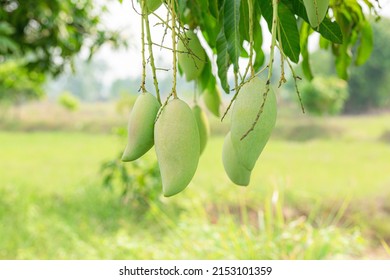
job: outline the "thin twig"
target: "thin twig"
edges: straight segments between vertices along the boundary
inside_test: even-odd
[[[176,86],[177,78],[177,56],[176,49],[177,45],[176,38],[176,21],[175,4],[174,0],[170,0],[171,21],[172,44],[173,62],[173,74],[172,89],[172,93],[174,98],[177,98]]]
[[[151,68],[152,68],[153,79],[156,92],[157,99],[160,104],[161,104],[161,100],[158,83],[156,72],[155,62],[153,54],[153,49],[151,36],[149,20],[147,15],[144,17],[145,21],[146,28],[147,34],[147,38],[149,51]]]
[[[146,92],[145,84],[146,82],[146,68],[145,49],[145,25],[143,16],[141,16],[141,38],[142,46],[141,50],[142,56],[142,79],[140,88],[142,92],[142,93]],[[144,13],[145,9],[145,0],[141,0],[142,10]]]

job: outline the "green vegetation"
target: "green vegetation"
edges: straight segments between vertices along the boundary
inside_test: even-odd
[[[156,159],[151,151],[138,169],[129,170],[137,182],[148,180],[148,188],[158,188],[152,195],[160,194],[160,199],[148,200],[148,208],[138,206],[142,200],[134,197],[143,190],[138,184],[139,192],[129,187],[127,196],[122,196],[123,189],[113,182],[112,188],[103,188],[103,177],[99,173],[101,164],[111,158],[123,147],[125,139],[103,134],[90,134],[78,132],[0,132],[2,150],[0,168],[0,259],[127,259],[131,258],[144,259],[160,258],[177,259],[199,258],[220,259],[260,259],[389,258],[382,245],[390,241],[389,214],[390,153],[389,144],[380,138],[389,130],[389,115],[368,117],[315,119],[280,117],[273,136],[253,171],[250,185],[246,188],[236,187],[224,173],[220,158],[223,136],[212,137],[200,160],[198,170],[191,184],[179,195],[165,200],[161,195],[161,185],[151,179],[141,175],[140,171],[153,167]],[[294,138],[294,133],[308,137]]]
[[[301,90],[302,102],[304,106],[305,110],[313,114],[322,115],[334,115],[338,114],[342,111],[343,107],[348,95],[347,83],[343,80],[336,77],[326,77],[316,76],[311,82],[307,82],[302,86]]]
[[[79,100],[70,92],[65,91],[60,95],[58,99],[58,103],[64,108],[67,110],[72,112],[77,110],[79,106]]]

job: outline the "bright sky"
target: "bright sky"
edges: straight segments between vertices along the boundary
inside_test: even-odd
[[[136,77],[140,75],[141,71],[141,31],[141,21],[139,16],[133,9],[130,0],[125,0],[122,5],[117,1],[110,1],[110,14],[104,20],[109,28],[122,30],[128,41],[130,47],[126,50],[113,50],[108,47],[103,48],[99,54],[99,58],[104,59],[108,63],[110,70],[104,78],[105,82],[109,83],[114,80],[120,78]],[[168,63],[171,59],[168,52],[162,50],[162,53],[158,47],[155,50],[155,55],[159,56],[160,60],[158,67],[164,67],[168,68],[171,66]],[[165,29],[161,26],[154,26],[152,29],[152,33],[153,41],[160,42]],[[390,17],[390,0],[379,0],[382,7],[381,15]],[[268,33],[264,33],[266,38],[264,45],[269,44],[269,39],[270,37]],[[164,6],[157,11],[162,15],[164,19]],[[152,26],[157,22],[151,17]],[[165,44],[169,45],[169,39],[167,36]],[[138,9],[137,1],[133,0],[135,4]]]

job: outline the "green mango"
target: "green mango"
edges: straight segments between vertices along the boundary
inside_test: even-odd
[[[220,105],[222,102],[221,94],[220,90],[216,87],[214,91],[209,91],[211,90],[207,89],[202,93],[205,104],[211,113],[215,115],[216,117],[220,117]]]
[[[197,123],[199,132],[200,140],[200,155],[203,152],[210,134],[210,129],[207,117],[205,113],[201,108],[200,106],[196,105],[195,105],[192,110]]]
[[[183,101],[179,99],[174,99],[167,104],[162,110],[156,122],[154,131],[155,149],[160,169],[164,196],[168,197],[176,194],[185,189],[192,179],[196,171],[200,155],[200,137],[196,121],[193,113],[190,107]]]
[[[222,157],[223,164],[225,171],[232,182],[238,185],[244,186],[248,186],[250,181],[251,171],[245,168],[241,163],[238,158],[235,150],[232,143],[231,138],[231,131],[225,137],[223,146]]]
[[[307,15],[311,26],[314,28],[318,27],[325,17],[329,6],[329,0],[303,0],[305,8],[306,8]]]
[[[231,139],[239,160],[243,165],[243,166],[249,170],[253,169],[257,160],[266,144],[276,123],[277,111],[277,106],[276,97],[274,91],[270,87],[262,113],[253,131],[251,131],[242,141],[241,139],[244,134],[250,129],[263,102],[263,94],[266,89],[266,82],[256,77],[243,85],[237,97],[232,109],[231,126]]]
[[[153,146],[154,142],[154,124],[157,113],[160,107],[160,105],[155,96],[146,91],[138,96],[130,114],[128,125],[128,142],[122,157],[122,161],[132,161],[137,159],[146,153]]]
[[[182,40],[179,40],[177,47],[178,53],[178,62],[180,67],[184,73],[187,81],[195,80],[198,76],[199,77],[205,65],[206,59],[206,53],[200,43],[199,39],[193,31],[189,30],[185,34],[184,38],[188,38],[187,44],[188,48],[192,51],[193,54],[187,53],[189,52]]]

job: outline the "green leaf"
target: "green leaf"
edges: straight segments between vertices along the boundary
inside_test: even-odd
[[[349,47],[346,45],[341,45],[341,50],[338,56],[336,56],[336,61],[335,59],[336,65],[336,70],[339,77],[345,80],[347,80],[349,75],[348,72],[348,67],[350,64],[352,60],[351,54],[348,52],[346,48]]]
[[[214,48],[215,46],[216,39],[218,34],[218,23],[216,19],[210,14],[206,14],[202,16],[204,16],[204,20],[202,21],[201,28],[203,32],[202,33],[211,48]]]
[[[258,19],[254,24],[254,49],[256,54],[254,62],[254,67],[255,71],[258,71],[263,64],[265,59],[265,57],[264,53],[262,49],[262,40],[263,42],[262,34],[262,30]]]
[[[363,26],[361,32],[360,44],[357,51],[356,65],[360,66],[366,62],[370,56],[373,49],[373,32],[370,24],[367,20]]]
[[[272,18],[273,14],[272,5],[272,1],[270,0],[262,0],[257,2],[258,6],[259,8],[260,6],[261,14],[267,22],[269,30],[271,31],[272,27]]]
[[[283,3],[279,3],[278,7],[278,11],[281,42],[284,54],[289,57],[292,62],[298,63],[299,59],[300,51],[300,42],[299,33],[297,25],[295,16]]]
[[[230,59],[229,58],[227,42],[225,36],[225,34],[223,29],[223,27],[217,37],[216,43],[217,57],[216,61],[218,69],[218,76],[220,80],[222,87],[227,94],[230,90],[228,82],[227,73],[228,72]]]
[[[247,0],[243,0],[240,6],[240,24],[239,28],[241,40],[241,43],[244,39],[245,40],[249,42],[250,41],[249,34],[249,8]]]
[[[322,49],[328,49],[329,45],[330,45],[330,41],[321,36],[319,40],[319,47]]]
[[[319,28],[318,32],[325,38],[336,44],[342,44],[343,42],[343,35],[341,31],[340,27],[338,23],[334,21],[333,23],[329,18],[324,18],[324,19],[320,25]]]
[[[238,73],[239,66],[238,62],[241,50],[240,43],[240,34],[239,30],[240,14],[240,6],[241,0],[225,0],[224,15],[224,30],[228,48],[227,49],[232,62],[234,66],[234,71]]]
[[[309,24],[305,22],[303,22],[301,26],[300,33],[300,42],[302,58],[303,58],[302,63],[302,69],[304,74],[306,78],[310,81],[313,79],[313,76],[310,64],[309,57],[308,44],[308,40],[310,33],[311,28]]]
[[[339,44],[343,44],[343,35],[339,25],[337,22],[332,22],[329,18],[325,17],[321,23],[316,31],[322,35],[325,38],[334,43]],[[291,9],[293,13],[297,15],[305,21],[310,24],[306,12],[304,5],[298,0],[282,0],[282,2]]]
[[[187,0],[178,0],[178,7],[179,15],[184,15],[185,10],[187,5]]]
[[[206,89],[207,89],[211,79],[212,78],[214,78],[215,81],[214,75],[213,77],[212,72],[211,64],[208,58],[207,59],[207,60],[200,76],[198,79],[198,83],[200,90],[200,92],[202,92]]]
[[[212,15],[217,19],[218,19],[219,15],[218,4],[218,0],[209,0],[209,10]]]

